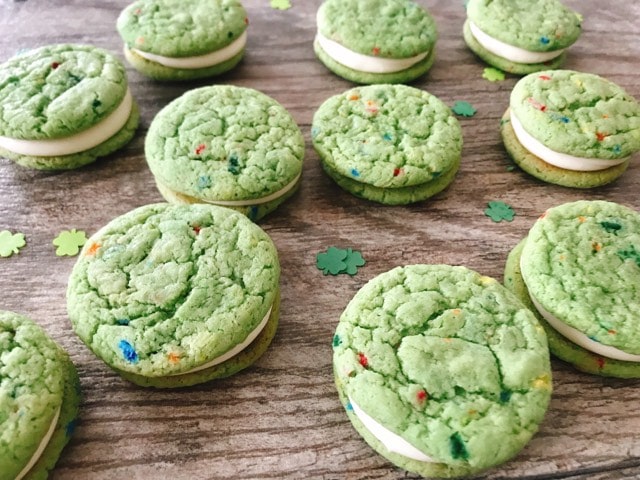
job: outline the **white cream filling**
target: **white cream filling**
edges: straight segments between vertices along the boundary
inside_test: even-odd
[[[295,178],[294,180],[281,189],[267,196],[261,198],[255,199],[231,201],[219,200],[211,201],[198,198],[198,201],[211,204],[223,206],[247,206],[258,205],[266,203],[281,197],[294,188],[300,178],[302,173],[300,172]]]
[[[37,462],[41,456],[48,444],[55,430],[61,411],[61,407],[59,407],[55,415],[47,432],[41,441],[37,449],[31,458],[29,462],[16,477],[15,480],[21,480],[33,467]]]
[[[555,50],[546,52],[535,52],[526,50],[503,42],[490,36],[481,30],[471,21],[469,21],[469,26],[472,34],[481,46],[490,52],[496,55],[512,62],[527,64],[542,63],[548,61],[557,57],[563,53],[564,49]]]
[[[437,463],[437,461],[426,455],[401,437],[384,427],[367,414],[349,397],[349,401],[355,414],[369,432],[384,445],[386,449],[390,451],[414,460],[433,463]]]
[[[596,171],[609,168],[625,162],[628,158],[606,160],[591,158],[576,157],[571,155],[554,151],[544,145],[528,133],[525,130],[521,123],[511,109],[510,116],[511,122],[515,135],[522,146],[531,153],[547,163],[564,169],[576,171]]]
[[[171,374],[168,376],[177,376],[192,373],[206,369],[226,361],[238,354],[250,345],[262,331],[268,322],[273,307],[270,307],[267,313],[258,326],[247,336],[245,340],[234,347],[222,355],[206,363],[193,368],[187,371]]]
[[[428,51],[412,57],[397,59],[383,58],[366,55],[353,51],[334,41],[324,36],[318,31],[316,38],[322,49],[335,61],[351,69],[368,73],[392,73],[408,69],[428,56]]]
[[[247,38],[247,31],[245,30],[238,38],[228,45],[220,49],[210,53],[202,55],[189,57],[167,57],[143,51],[133,48],[130,49],[133,53],[153,62],[160,64],[167,67],[181,69],[197,69],[210,67],[224,62],[232,58],[242,51],[246,44]]]
[[[529,292],[529,296],[536,309],[556,331],[575,344],[589,351],[608,358],[618,360],[633,362],[640,362],[640,355],[630,354],[614,347],[602,344],[591,339],[585,334],[563,322],[546,310]],[[521,260],[521,273],[522,271],[522,258]]]
[[[109,115],[100,122],[81,132],[67,137],[47,140],[23,140],[0,136],[0,147],[15,153],[22,155],[48,157],[68,155],[91,149],[109,139],[124,127],[130,117],[133,103],[131,92],[129,88],[119,106]]]

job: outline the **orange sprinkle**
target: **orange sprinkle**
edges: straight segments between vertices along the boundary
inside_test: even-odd
[[[597,242],[593,242],[592,245],[592,249],[596,252],[600,251],[602,246],[601,245],[601,244]]]
[[[468,411],[468,414],[471,416],[473,416],[477,414],[478,413],[477,410],[473,409],[472,409]]]
[[[586,221],[586,217],[582,216],[580,216],[579,215],[578,220],[580,223],[584,223]]]
[[[457,308],[455,309],[453,309],[452,312],[454,315],[459,315],[461,312],[461,310]]]
[[[373,55],[377,55],[376,56],[380,54],[380,48],[378,47],[374,47],[372,50]]]
[[[596,136],[598,141],[601,142],[605,139],[608,135],[605,134],[600,132],[596,132]]]
[[[349,100],[354,101],[358,100],[360,97],[359,95],[355,94],[354,94],[349,97]]]
[[[136,38],[136,44],[143,44],[144,42],[144,37],[141,36]]]
[[[180,356],[178,353],[172,352],[167,355],[169,362],[174,363],[174,364],[179,362],[180,360]]]
[[[560,261],[564,261],[566,259],[565,255],[560,255],[559,258]]]
[[[539,219],[544,219],[546,217],[547,213],[546,211],[541,215],[540,215]]]
[[[604,114],[603,113],[602,118],[607,119],[610,117],[606,114]]]
[[[452,342],[451,341],[451,338],[446,337],[448,338],[443,338],[443,342],[444,341],[448,343]]]
[[[97,251],[101,246],[98,242],[93,242],[88,248],[86,251],[85,256],[91,256],[95,255]]]
[[[608,333],[613,335],[617,334],[617,331],[613,329],[609,329],[608,332]]]

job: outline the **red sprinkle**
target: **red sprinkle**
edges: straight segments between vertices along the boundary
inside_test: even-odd
[[[197,225],[195,225],[192,227],[194,231],[196,234],[196,235],[200,233],[201,229],[201,227]]]
[[[197,155],[199,155],[206,149],[206,145],[202,144],[199,144],[195,150],[195,154]]]
[[[608,135],[598,132],[596,132],[596,136],[598,141],[601,142],[605,139]]]
[[[380,54],[380,49],[379,47],[375,47],[372,49],[372,53],[377,56],[378,55]]]
[[[604,358],[600,357],[597,357],[596,360],[598,364],[598,366],[600,370],[604,368],[605,362]]]
[[[551,80],[551,77],[546,75],[540,75],[539,78],[543,80]]]
[[[534,108],[538,109],[543,112],[547,110],[546,109],[547,107],[545,105],[541,104],[531,97],[528,100],[528,101]]]
[[[417,392],[417,397],[418,401],[422,402],[426,400],[428,397],[427,393],[425,390],[421,390]]]
[[[51,65],[51,68],[55,70],[56,69],[61,65],[57,62],[53,62]]]
[[[404,171],[400,168],[395,168],[393,172],[393,176],[396,177],[400,175]]]
[[[245,17],[244,21],[246,25],[249,25],[249,21],[248,17]]]
[[[358,352],[358,359],[360,364],[365,368],[369,367],[368,366],[368,360],[366,356],[361,352]]]

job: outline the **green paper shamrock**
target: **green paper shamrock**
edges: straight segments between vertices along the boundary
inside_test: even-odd
[[[272,9],[286,10],[292,7],[290,0],[270,0],[270,5]]]
[[[452,109],[455,114],[466,117],[472,117],[477,111],[471,104],[465,101],[456,101]]]
[[[345,273],[346,273],[352,276],[356,274],[358,270],[358,267],[364,266],[366,262],[359,251],[354,251],[348,247],[347,251],[347,255],[345,260],[346,266]]]
[[[333,247],[329,247],[326,253],[318,253],[316,257],[316,264],[318,269],[322,270],[324,275],[330,274],[335,275],[339,274],[347,268],[347,264],[343,261],[347,258],[347,251]]]
[[[491,220],[497,223],[505,220],[509,222],[513,221],[515,214],[512,207],[503,202],[499,201],[492,201],[488,203],[488,208],[483,211],[485,215],[491,218]]]
[[[56,252],[56,256],[74,256],[78,254],[81,248],[87,241],[86,235],[84,231],[78,231],[74,228],[69,231],[65,230],[59,233],[59,234],[53,241],[53,245],[57,247]]]
[[[23,233],[19,233],[13,234],[8,230],[0,231],[0,257],[8,257],[14,254],[18,254],[20,249],[26,245],[25,236]]]
[[[505,73],[502,71],[495,68],[489,67],[484,69],[482,77],[492,82],[504,81],[505,77]]]

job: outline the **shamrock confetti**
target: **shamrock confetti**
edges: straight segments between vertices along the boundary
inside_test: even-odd
[[[335,247],[329,247],[326,253],[319,253],[316,257],[316,264],[318,269],[322,270],[325,275],[329,274],[333,275],[337,275],[341,273],[346,273],[353,276],[357,273],[358,267],[365,266],[365,261],[360,252],[349,249],[342,249]]]
[[[290,0],[271,0],[270,3],[271,8],[276,9],[282,10],[286,10],[292,7]]]
[[[53,245],[57,247],[56,252],[56,256],[74,256],[78,254],[81,248],[87,241],[86,235],[84,231],[77,231],[75,228],[69,231],[65,230],[59,233],[59,234],[53,241]]]
[[[348,248],[346,257],[345,262],[347,266],[344,272],[352,276],[356,274],[358,270],[358,267],[365,266],[365,261],[362,256],[360,252],[351,250],[353,249]]]
[[[19,253],[19,250],[26,245],[25,236],[21,233],[12,234],[9,230],[4,230],[0,232],[0,257],[8,257],[14,254]]]
[[[466,117],[470,117],[474,116],[477,111],[471,104],[465,101],[456,101],[453,107],[452,106],[452,111],[457,115]]]
[[[514,220],[515,213],[512,208],[512,207],[503,202],[499,201],[492,201],[488,203],[488,207],[484,211],[485,215],[491,218],[491,220],[497,223],[503,220],[510,222]]]
[[[503,71],[497,69],[495,68],[489,67],[484,69],[482,77],[492,82],[496,82],[505,80],[505,75]]]

